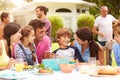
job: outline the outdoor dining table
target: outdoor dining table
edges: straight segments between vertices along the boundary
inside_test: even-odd
[[[74,70],[72,73],[64,73],[60,71],[54,71],[53,74],[36,74],[36,72],[34,70],[30,71],[31,70],[26,70],[21,72],[17,72],[14,70],[9,70],[11,69],[7,70],[0,71],[0,80],[120,80],[120,75],[116,75],[106,76],[91,76],[88,74],[79,73],[81,72],[79,71]],[[1,76],[3,74],[10,75],[14,75],[15,77],[16,74],[23,77],[19,78],[21,79],[17,78],[19,79],[11,79],[10,77],[6,79]]]

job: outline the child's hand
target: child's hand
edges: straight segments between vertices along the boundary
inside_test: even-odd
[[[54,53],[53,53],[48,56],[51,58],[56,58],[58,55]]]

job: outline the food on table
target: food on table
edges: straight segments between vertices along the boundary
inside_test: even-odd
[[[36,65],[37,70],[38,68],[38,73],[53,73],[53,70],[47,67],[45,67],[45,65],[43,63],[41,64]]]
[[[15,66],[16,71],[19,72],[23,71],[24,65],[23,63],[16,63]]]
[[[37,70],[38,69],[43,68],[45,68],[45,65],[43,64],[40,64],[36,65]]]
[[[32,70],[34,67],[30,65],[24,65],[24,70],[29,70],[27,69]]]
[[[119,72],[118,68],[110,66],[99,66],[97,69],[97,73],[101,75],[115,75],[119,73]]]
[[[42,68],[37,71],[40,73],[53,73],[53,70],[49,68]]]
[[[74,69],[74,65],[72,64],[60,64],[60,68],[63,73],[72,73],[73,69]]]
[[[74,64],[78,61],[74,60],[70,60],[69,62],[70,64]]]

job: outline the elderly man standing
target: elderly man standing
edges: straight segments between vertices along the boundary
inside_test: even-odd
[[[93,32],[98,35],[98,40],[102,47],[103,46],[104,47],[107,41],[109,41],[113,39],[113,35],[112,24],[115,20],[116,22],[116,20],[112,15],[108,14],[108,7],[106,6],[102,6],[100,9],[100,13],[101,15],[96,18],[94,23]],[[109,64],[109,59],[110,55],[108,54],[109,52],[106,54],[106,64]]]

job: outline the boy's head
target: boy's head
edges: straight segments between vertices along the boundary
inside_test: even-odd
[[[63,29],[59,29],[57,33],[57,39],[61,38],[59,37],[64,37],[68,36],[70,39],[72,37],[72,33],[67,29],[65,28],[61,28]]]
[[[67,46],[70,41],[70,39],[72,36],[71,32],[67,29],[65,28],[61,28],[63,29],[59,29],[57,33],[57,38],[59,45],[63,44],[64,45],[65,43]]]

